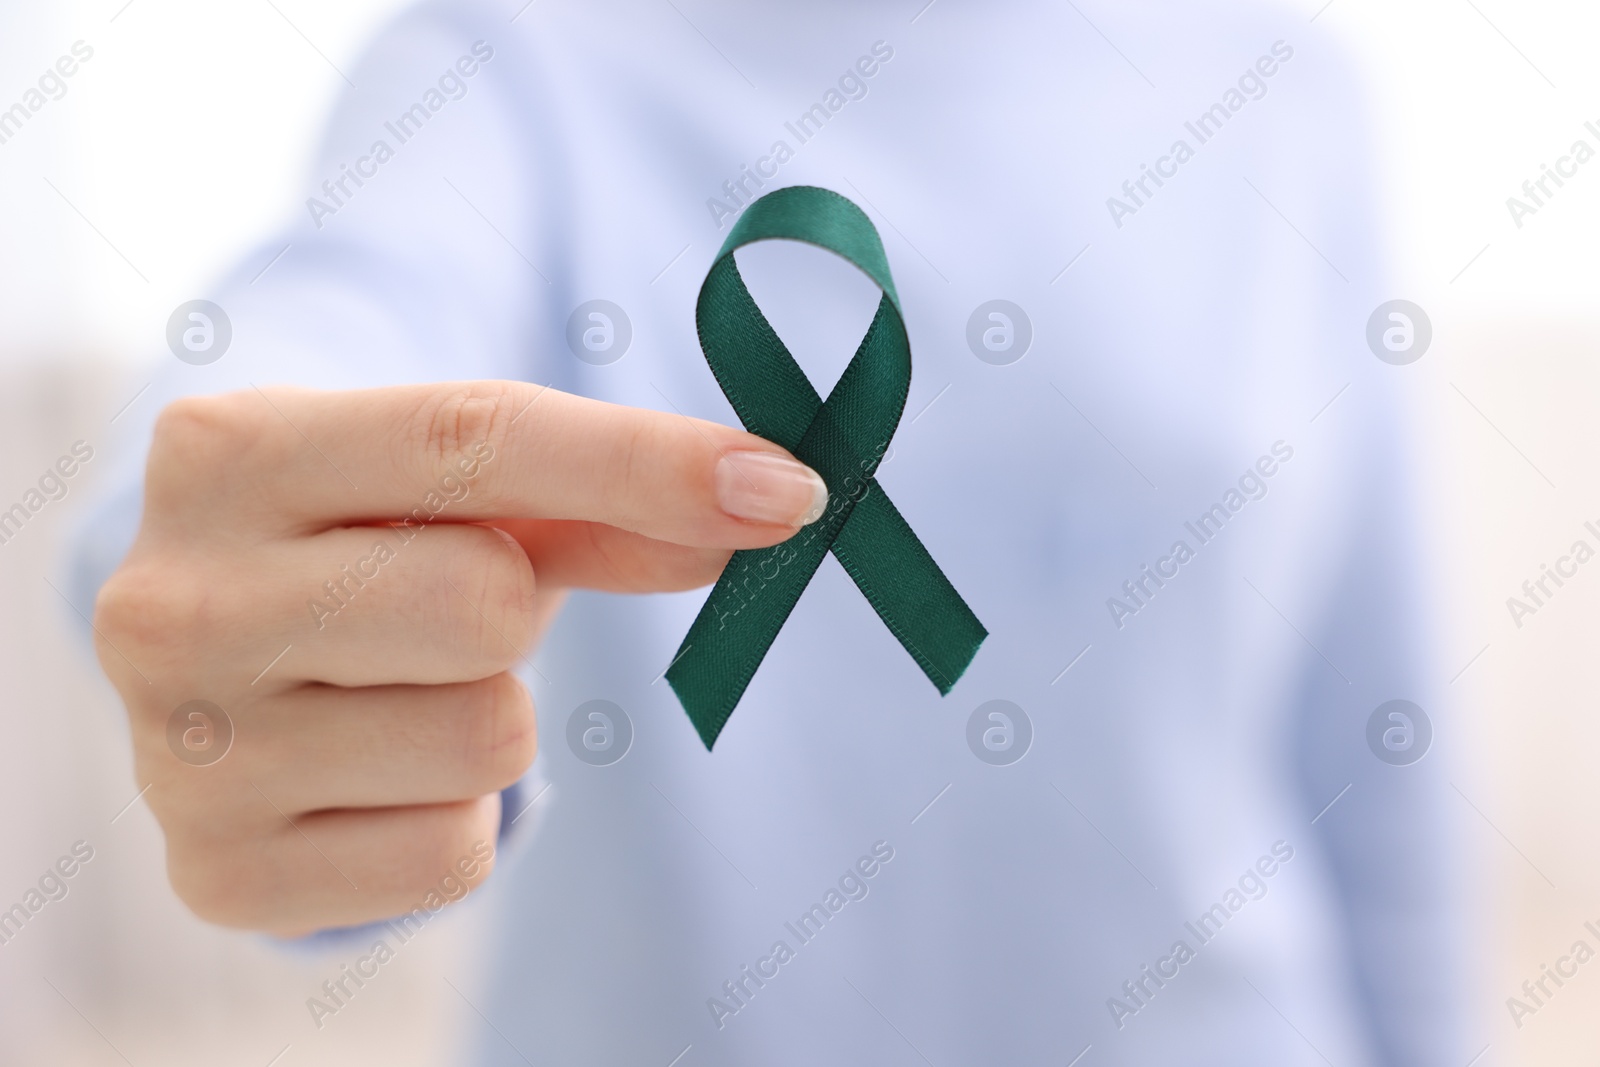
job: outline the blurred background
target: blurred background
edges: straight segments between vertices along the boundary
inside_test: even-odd
[[[1496,961],[1482,1000],[1490,1063],[1563,1065],[1600,1052],[1600,970],[1584,969],[1549,1006],[1516,1028],[1504,1004],[1600,917],[1600,798],[1592,765],[1599,751],[1600,569],[1583,568],[1535,615],[1515,626],[1505,602],[1600,519],[1600,418],[1600,159],[1583,166],[1519,228],[1505,204],[1580,137],[1600,146],[1600,8],[1573,0],[1310,0],[1281,4],[1285,25],[1340,40],[1364,69],[1378,155],[1397,296],[1421,304],[1433,322],[1432,348],[1395,377],[1429,443],[1437,573],[1450,610],[1442,644],[1459,668],[1434,727],[1471,737],[1479,759],[1457,789],[1471,809],[1492,922],[1468,932]],[[0,507],[11,505],[74,440],[100,441],[149,379],[172,308],[197,296],[244,249],[265,239],[304,202],[304,174],[320,127],[367,35],[400,5],[392,0],[234,0],[63,0],[49,4],[0,4],[0,106],[9,106],[79,41],[92,50],[62,92],[0,146]],[[9,907],[79,840],[95,850],[69,889],[0,949],[0,1062],[8,1064],[434,1064],[454,1062],[452,1039],[466,1003],[435,996],[440,972],[470,996],[485,927],[481,908],[455,909],[322,1032],[305,1027],[304,1007],[335,957],[204,927],[167,890],[159,831],[136,795],[116,696],[99,676],[62,589],[62,546],[103,463],[93,462],[11,542],[0,546],[0,811],[0,908]],[[1088,18],[1110,0],[1082,0]],[[508,21],[527,0],[506,0]]]

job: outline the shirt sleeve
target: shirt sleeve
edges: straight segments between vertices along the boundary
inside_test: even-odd
[[[73,537],[65,575],[72,603],[87,620],[98,589],[127,553],[138,527],[144,459],[157,413],[174,398],[281,385],[347,389],[429,381],[522,378],[550,383],[564,364],[543,359],[534,340],[553,304],[555,286],[533,264],[547,261],[549,236],[540,232],[540,168],[531,165],[549,131],[533,64],[518,63],[516,41],[505,21],[474,4],[430,3],[403,13],[380,33],[350,74],[356,86],[338,101],[291,216],[278,234],[244,256],[204,297],[220,307],[231,328],[231,342],[214,362],[191,366],[163,348],[154,356],[149,386],[118,420],[102,491]]]

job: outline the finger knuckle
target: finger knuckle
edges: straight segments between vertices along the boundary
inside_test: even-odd
[[[236,865],[222,861],[215,848],[192,841],[182,835],[169,833],[167,840],[167,872],[169,882],[176,896],[198,918],[212,924],[231,927],[251,927],[261,925],[266,919],[258,893],[252,888],[254,880],[240,875]]]
[[[506,788],[519,779],[531,765],[537,753],[537,726],[534,706],[527,688],[508,671],[472,685],[467,713],[457,717],[463,732],[460,742],[469,781],[484,793]]]
[[[215,630],[210,590],[205,582],[199,580],[186,568],[153,561],[126,563],[107,580],[97,594],[93,617],[101,663],[121,669],[123,657],[147,674],[171,671],[181,662],[195,658],[195,649]]]
[[[251,393],[238,392],[218,395],[183,397],[168,404],[157,417],[153,432],[146,478],[147,501],[155,505],[185,501],[204,493],[214,479],[233,474],[246,456],[269,437],[262,430],[264,404]]]
[[[534,637],[534,574],[526,555],[514,541],[492,529],[472,527],[461,550],[450,554],[447,592],[456,602],[455,616],[461,619],[470,637],[468,644],[481,667],[498,672],[519,659]]]
[[[498,447],[516,413],[514,407],[517,391],[515,383],[495,382],[468,382],[440,393],[429,393],[417,411],[410,428],[411,444],[419,446],[427,457],[442,465],[452,465],[473,447],[485,442]]]
[[[421,906],[435,904],[429,898],[435,895],[446,903],[458,900],[488,877],[493,865],[497,806],[477,801],[437,807],[417,826],[396,889]]]

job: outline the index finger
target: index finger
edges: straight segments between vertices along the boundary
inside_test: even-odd
[[[178,402],[164,411],[152,452],[151,482],[158,481],[155,453],[163,443],[194,456],[193,436],[208,440],[203,453],[227,464],[231,486],[248,486],[258,507],[277,525],[310,529],[373,521],[480,521],[508,518],[588,520],[689,546],[743,548],[775,544],[821,514],[828,498],[824,480],[777,445],[745,431],[681,415],[609,404],[518,381],[474,381],[335,392],[272,389]],[[151,493],[175,488],[151,483]]]

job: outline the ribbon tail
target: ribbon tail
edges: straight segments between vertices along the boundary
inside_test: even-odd
[[[870,491],[858,502],[832,544],[832,551],[884,622],[943,695],[947,695],[970,664],[988,633],[875,480]]]
[[[764,549],[735,551],[696,618],[665,675],[709,752],[766,654],[827,552],[831,539],[808,527],[784,543]]]

